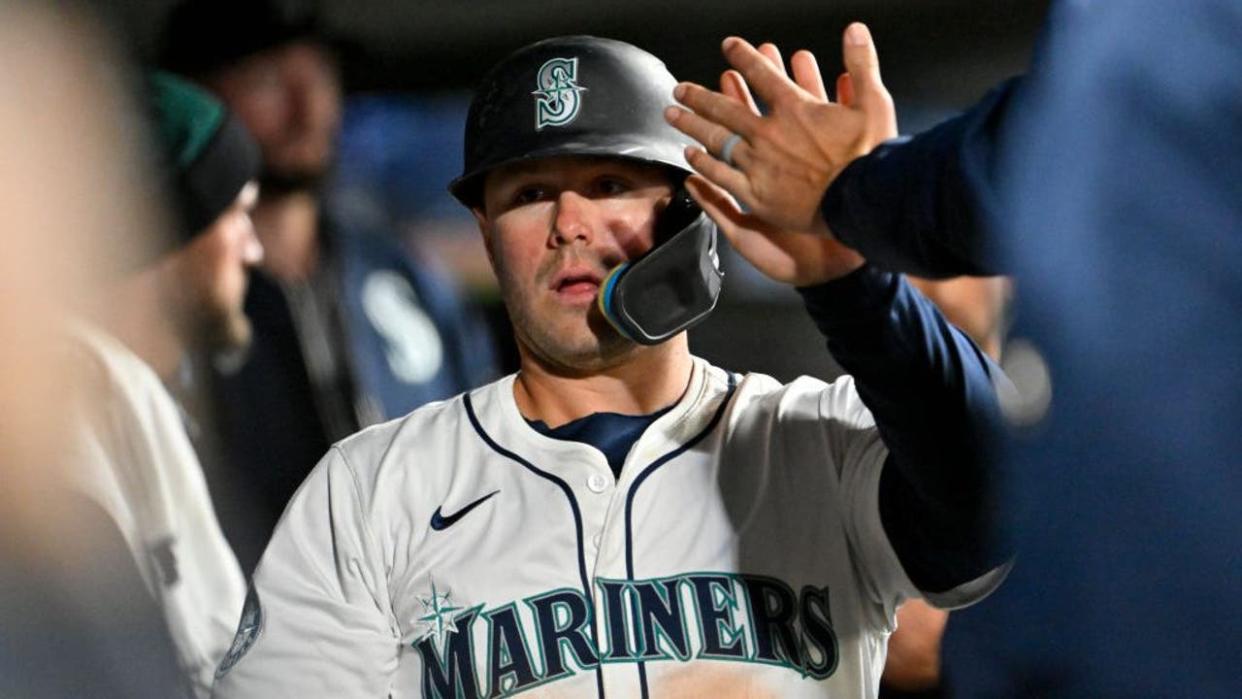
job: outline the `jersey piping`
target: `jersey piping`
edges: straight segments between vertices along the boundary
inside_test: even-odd
[[[583,525],[580,509],[572,490],[564,480],[535,466],[520,456],[500,446],[489,436],[480,423],[475,413],[469,393],[462,395],[464,409],[473,428],[487,446],[499,454],[521,465],[533,473],[557,485],[565,494],[569,502],[575,522],[579,571],[584,593],[587,599],[592,599],[592,590],[586,568],[583,541]],[[602,666],[597,666],[595,670],[599,699],[605,698]],[[591,622],[590,628],[593,642],[598,646],[598,636],[595,623]]]
[[[632,507],[635,495],[642,484],[654,471],[694,446],[712,432],[719,423],[735,392],[737,383],[735,375],[731,371],[728,375],[728,385],[727,392],[709,423],[697,434],[678,447],[660,457],[645,468],[635,479],[627,494],[625,509],[626,572],[629,580],[635,580],[632,528]],[[637,665],[640,680],[641,696],[645,699],[649,696],[648,684],[646,674],[645,662],[639,661]]]

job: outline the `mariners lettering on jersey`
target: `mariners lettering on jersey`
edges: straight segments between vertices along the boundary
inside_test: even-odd
[[[423,660],[423,695],[429,697],[505,697],[597,667],[601,663],[626,663],[703,660],[764,663],[788,668],[809,679],[822,680],[836,672],[839,646],[830,615],[828,588],[806,585],[799,593],[779,579],[755,575],[702,572],[647,580],[596,579],[598,607],[578,589],[553,590],[485,611],[483,604],[456,612],[442,634],[430,629],[411,643]],[[598,633],[593,628],[593,614],[600,614]]]
[[[536,96],[536,130],[540,130],[547,126],[565,126],[572,122],[579,113],[581,105],[581,93],[587,90],[577,84],[578,58],[554,58],[545,62],[537,72],[536,81],[539,88],[531,93]]]

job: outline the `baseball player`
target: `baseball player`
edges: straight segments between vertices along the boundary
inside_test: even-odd
[[[334,205],[323,184],[332,178],[343,109],[341,67],[348,46],[325,28],[314,3],[283,0],[182,0],[168,13],[161,63],[200,82],[238,114],[260,145],[262,186],[254,217],[257,234],[267,247],[264,263],[247,290],[246,307],[255,328],[255,340],[243,362],[224,371],[202,372],[215,400],[206,410],[216,429],[207,431],[203,459],[244,505],[222,513],[222,524],[246,573],[252,572],[287,502],[327,448],[334,442],[362,429],[496,378],[491,338],[458,289],[431,258],[399,246],[400,233],[351,207]]]
[[[240,122],[204,91],[166,73],[151,74],[148,90],[158,132],[163,178],[182,222],[164,246],[113,279],[94,307],[76,319],[67,335],[65,353],[83,366],[82,401],[71,404],[68,455],[73,488],[104,510],[122,536],[143,583],[163,615],[187,684],[199,698],[209,695],[216,666],[229,647],[235,619],[243,605],[246,586],[240,568],[221,531],[200,464],[193,449],[182,409],[169,391],[190,351],[235,351],[248,343],[251,329],[242,308],[248,269],[263,256],[248,215],[257,195],[258,150]]]
[[[450,189],[475,215],[515,328],[522,369],[515,375],[362,432],[334,446],[295,495],[257,569],[234,646],[217,672],[217,697],[371,696],[418,697],[875,696],[896,605],[918,595],[948,607],[974,602],[1000,582],[1005,567],[987,555],[982,470],[974,444],[995,416],[994,365],[900,278],[877,270],[829,239],[756,227],[701,179],[690,178],[681,135],[662,121],[676,82],[658,59],[629,44],[590,37],[562,37],[526,46],[498,64],[479,86],[466,123],[465,170]],[[830,385],[807,377],[783,386],[767,376],[729,372],[690,355],[684,330],[710,312],[721,284],[714,225],[683,189],[718,212],[716,221],[750,263],[776,279],[798,286],[837,360],[855,374]]]

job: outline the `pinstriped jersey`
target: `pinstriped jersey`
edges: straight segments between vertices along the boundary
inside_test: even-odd
[[[805,377],[785,385],[761,374],[733,375],[696,358],[688,388],[677,404],[643,431],[615,478],[603,454],[591,446],[544,436],[526,422],[513,399],[513,376],[360,433],[334,446],[293,498],[259,566],[234,647],[217,672],[217,697],[499,697],[520,694],[533,697],[838,697],[875,695],[897,604],[916,593],[884,534],[878,508],[879,475],[888,452],[848,376],[831,384]],[[948,602],[969,603],[988,589],[978,584]]]

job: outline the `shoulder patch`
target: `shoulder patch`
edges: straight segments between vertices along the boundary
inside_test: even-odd
[[[218,666],[215,675],[217,679],[223,677],[254,646],[262,632],[264,619],[260,602],[257,591],[252,582],[247,593],[237,631],[230,647]]]

